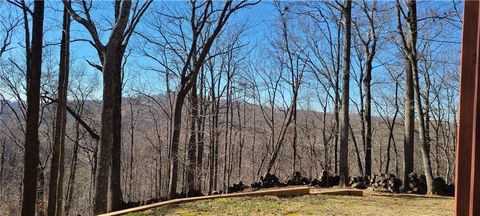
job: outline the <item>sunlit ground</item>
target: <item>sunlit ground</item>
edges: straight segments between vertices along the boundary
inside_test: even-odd
[[[404,196],[387,197],[383,196],[343,196],[321,195],[307,195],[303,196],[290,198],[280,198],[272,196],[233,198],[224,198],[192,202],[175,205],[171,205],[158,208],[139,213],[132,213],[131,216],[158,215],[356,215],[383,215],[387,216],[394,215],[430,215],[434,216],[443,215],[454,215],[454,202],[453,198],[427,198]]]

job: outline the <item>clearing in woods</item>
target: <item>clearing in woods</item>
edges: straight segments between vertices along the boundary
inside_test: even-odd
[[[165,206],[143,212],[128,214],[132,216],[171,215],[356,215],[354,216],[363,215],[426,215],[437,216],[454,214],[454,202],[453,198],[428,198],[409,196],[344,196],[322,195],[306,195],[289,198],[281,198],[274,196],[248,197],[234,198],[222,198],[210,200],[206,200]]]

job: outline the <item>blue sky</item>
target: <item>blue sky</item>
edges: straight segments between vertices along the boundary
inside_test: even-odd
[[[242,40],[255,49],[256,55],[252,56],[259,58],[266,55],[274,30],[274,23],[278,16],[272,1],[264,1],[253,7],[238,12],[229,22],[231,24],[246,23],[247,29]],[[129,47],[134,48],[133,52],[129,59],[127,66],[127,83],[125,91],[128,95],[129,90],[141,87],[136,80],[142,80],[143,86],[148,85],[154,89],[159,90],[164,89],[164,85],[157,74],[139,69],[138,65],[147,65],[150,63],[134,49],[138,45],[136,38],[133,38]],[[56,43],[60,40],[61,32],[61,25],[63,5],[60,1],[47,1],[45,15],[45,43]],[[73,42],[71,47],[73,67],[80,67],[87,70],[87,76],[96,77],[101,80],[100,73],[86,64],[85,58],[94,62],[98,62],[98,56],[90,44],[83,42]],[[98,24],[97,28],[104,30],[109,28],[109,24],[104,20],[112,20],[113,16],[113,6],[112,2],[106,1],[94,1],[96,9],[92,11],[92,17]],[[451,8],[451,1],[435,1],[431,2],[423,1],[418,2],[419,19],[422,16],[428,16],[429,12],[435,10],[444,11]],[[453,43],[434,43],[432,46],[439,54],[452,52],[451,57],[454,62],[459,58],[459,44]],[[152,18],[152,12],[165,4],[179,6],[184,3],[180,1],[167,1],[165,2],[155,1],[150,9],[150,12],[144,16],[137,29],[140,31],[145,31],[145,23]],[[16,49],[3,58],[23,59],[23,51],[21,47],[23,44],[23,35],[22,28],[17,28],[18,31],[14,38],[14,42]],[[460,42],[461,30],[447,26],[441,40],[446,40]],[[72,39],[85,38],[90,38],[84,27],[74,21],[72,22]],[[390,59],[399,59],[397,50],[391,47],[387,49],[378,50],[384,62]],[[20,16],[20,10],[2,2],[0,6],[3,13],[7,12],[12,14],[12,16]],[[381,80],[385,77],[385,68],[380,67],[375,69],[374,74],[374,79]],[[51,46],[46,49],[51,51],[54,59],[58,59],[58,46]],[[351,80],[351,91],[353,97],[359,96],[355,81]],[[104,36],[104,40],[108,35],[108,31],[102,31]],[[354,64],[352,67],[353,71],[358,70],[358,66]],[[459,11],[461,12],[463,5],[459,5]],[[262,62],[261,59],[256,59],[256,63]],[[97,94],[97,98],[100,99],[100,90]],[[420,28],[425,29],[429,28],[425,28],[420,23]],[[378,65],[382,62],[376,61],[375,64]],[[397,25],[393,21],[390,25]],[[51,64],[57,64],[54,62],[47,62]]]

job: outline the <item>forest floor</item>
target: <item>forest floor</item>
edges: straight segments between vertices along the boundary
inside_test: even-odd
[[[316,194],[318,195],[308,195],[286,198],[281,198],[274,196],[246,197],[234,198],[223,198],[191,202],[160,207],[143,212],[128,214],[132,216],[176,215],[356,215],[428,215],[437,216],[454,214],[454,202],[453,198],[427,198],[416,196],[376,196],[372,195],[362,196],[346,196],[324,195]]]

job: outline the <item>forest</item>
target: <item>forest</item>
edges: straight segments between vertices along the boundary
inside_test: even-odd
[[[47,1],[1,0],[0,8],[0,215],[89,215],[109,212],[160,200],[240,191],[247,187],[255,188],[293,184],[308,184],[320,187],[360,187],[359,182],[380,178],[393,179],[393,191],[444,195],[454,184],[463,3],[459,0],[441,1],[392,0],[270,1],[251,0],[197,1],[118,0],[114,1],[78,0]]]

